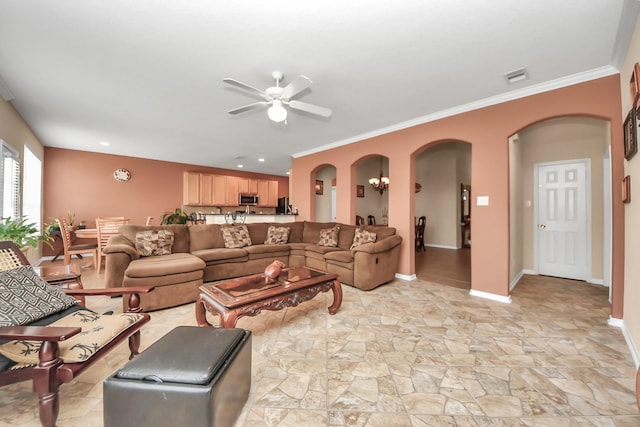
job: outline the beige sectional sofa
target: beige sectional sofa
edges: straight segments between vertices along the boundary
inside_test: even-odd
[[[361,230],[375,233],[375,242],[366,243],[351,249],[356,233],[356,226],[337,223],[320,223],[304,221],[284,224],[266,223],[245,224],[252,244],[239,248],[226,248],[221,228],[231,226],[214,224],[146,226],[125,225],[120,228],[120,234],[112,237],[104,251],[106,255],[106,287],[153,285],[157,287],[154,292],[142,296],[141,306],[147,311],[179,305],[194,301],[198,294],[198,288],[204,283],[251,274],[261,273],[275,259],[285,263],[287,267],[306,266],[338,274],[341,282],[365,290],[369,290],[394,279],[398,266],[401,238],[392,227],[376,227],[360,226]],[[172,231],[174,240],[169,254],[142,257],[136,247],[136,239],[141,233],[162,230]],[[287,244],[266,244],[269,226],[290,228]],[[319,245],[322,230],[327,230],[340,226],[336,248]]]

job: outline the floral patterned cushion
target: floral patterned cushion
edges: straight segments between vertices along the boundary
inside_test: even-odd
[[[338,237],[340,229],[339,225],[332,228],[320,230],[320,239],[318,243],[319,246],[332,247],[338,247]]]
[[[222,236],[225,244],[225,248],[240,248],[252,245],[252,242],[247,228],[244,224],[242,225],[237,225],[233,226],[221,227]]]
[[[171,252],[174,240],[174,234],[172,231],[164,230],[150,230],[136,233],[136,239],[135,246],[137,251],[140,256],[158,256],[171,254]]]
[[[0,272],[0,326],[14,326],[25,325],[32,322],[70,307],[77,303],[76,299],[68,295],[44,281],[29,265]]]
[[[287,244],[290,232],[290,227],[283,227],[269,226],[267,233],[267,239],[263,244]]]
[[[352,250],[357,247],[363,244],[376,241],[376,233],[372,232],[359,228],[357,228],[355,232],[354,238],[352,244],[350,248]]]
[[[81,332],[66,340],[59,342],[60,359],[67,363],[82,362],[88,359],[97,351],[112,340],[120,333],[141,319],[144,315],[133,313],[125,313],[110,315],[101,315],[85,309],[76,311],[49,325],[49,327],[82,327]],[[16,362],[29,365],[38,363],[38,352],[41,345],[41,341],[16,340],[0,345],[0,354]]]

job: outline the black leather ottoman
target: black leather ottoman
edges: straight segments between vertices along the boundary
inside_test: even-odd
[[[251,332],[241,329],[227,328],[205,328],[181,326],[172,330],[104,381],[104,427],[111,427],[159,427],[163,426],[218,427],[233,426],[248,398],[251,382]]]

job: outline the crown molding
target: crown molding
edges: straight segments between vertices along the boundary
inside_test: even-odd
[[[563,77],[539,84],[508,92],[451,108],[386,127],[375,130],[331,143],[319,147],[292,154],[293,158],[302,157],[364,140],[426,123],[431,122],[471,111],[538,94],[605,77],[620,73],[614,66],[605,66]]]

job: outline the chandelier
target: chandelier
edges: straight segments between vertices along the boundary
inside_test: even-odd
[[[388,188],[389,182],[389,178],[383,175],[382,171],[381,170],[379,177],[373,177],[369,179],[369,183],[375,191],[379,192],[382,195]]]

